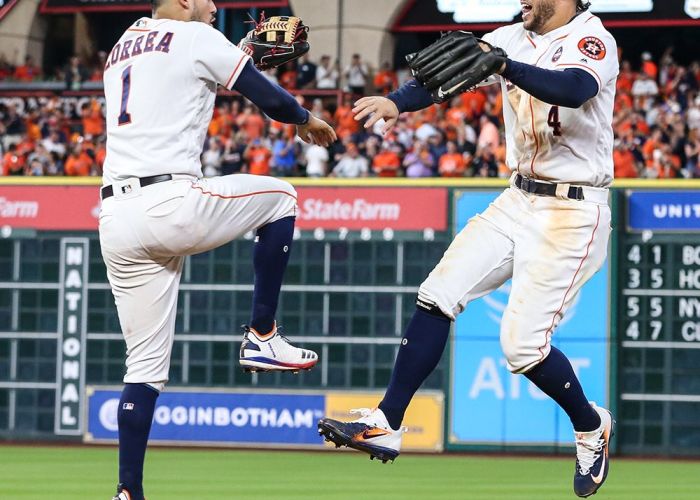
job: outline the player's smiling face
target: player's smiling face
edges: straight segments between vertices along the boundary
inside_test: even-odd
[[[555,15],[555,0],[521,0],[522,14],[524,26],[525,29],[540,34],[548,22]]]
[[[217,10],[213,0],[190,0],[191,4],[191,14],[190,21],[202,22],[211,25],[215,22],[215,14]]]

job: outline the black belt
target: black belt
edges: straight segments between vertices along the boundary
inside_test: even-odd
[[[172,174],[160,174],[162,175],[157,175],[139,178],[139,183],[141,187],[144,187],[153,184],[167,181],[172,180]],[[112,184],[101,188],[101,199],[103,200],[110,197],[114,195]],[[128,187],[125,186],[121,189],[125,189]],[[127,194],[126,192],[123,194]]]
[[[515,178],[515,186],[524,191],[532,194],[557,197],[557,184],[548,183],[525,177],[518,173]],[[579,200],[584,200],[583,188],[580,186],[570,186],[567,195],[568,199]]]

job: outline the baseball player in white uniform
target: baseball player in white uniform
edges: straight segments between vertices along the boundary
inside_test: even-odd
[[[549,343],[553,332],[585,282],[600,269],[606,257],[610,227],[607,189],[613,178],[612,145],[612,115],[618,63],[616,42],[597,17],[588,12],[588,4],[578,0],[521,0],[523,22],[498,29],[483,38],[492,45],[504,49],[509,57],[499,73],[487,83],[499,82],[503,93],[508,165],[513,172],[510,185],[484,212],[471,219],[418,290],[417,310],[404,335],[386,395],[375,410],[363,410],[360,419],[349,423],[326,418],[319,421],[319,432],[334,443],[362,450],[385,461],[394,459],[400,452],[403,416],[412,396],[440,360],[453,319],[473,300],[492,292],[512,277],[512,288],[501,326],[500,342],[511,372],[523,374],[559,404],[568,414],[574,426],[577,455],[574,490],[581,498],[594,494],[604,481],[608,470],[608,446],[614,424],[610,412],[588,401],[565,355]],[[389,96],[361,98],[355,105],[356,120],[371,116],[364,126],[371,127],[382,118],[384,132],[391,130],[401,111],[412,111],[432,105],[431,95],[413,80]]]
[[[311,369],[317,362],[317,353],[295,347],[277,332],[275,319],[278,297],[291,246],[297,207],[295,189],[287,182],[269,177],[240,175],[203,179],[200,157],[213,110],[218,85],[241,92],[275,120],[296,124],[301,139],[326,146],[336,138],[331,127],[302,108],[290,94],[272,83],[256,70],[248,56],[211,26],[216,9],[212,0],[155,0],[153,18],[141,18],[126,30],[111,52],[104,71],[107,132],[107,150],[101,194],[102,206],[99,218],[100,243],[127,348],[125,384],[119,406],[119,482],[116,500],[143,500],[143,464],[156,398],[167,382],[174,334],[178,291],[185,256],[213,249],[251,231],[257,231],[254,253],[255,278],[252,319],[245,332],[239,362],[247,369],[266,371]]]

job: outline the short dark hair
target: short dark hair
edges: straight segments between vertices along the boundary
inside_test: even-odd
[[[151,0],[152,9],[155,10],[162,4],[163,0]]]

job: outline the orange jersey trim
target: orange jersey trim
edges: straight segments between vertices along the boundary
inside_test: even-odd
[[[242,63],[248,60],[248,58],[246,57],[242,57],[244,58],[241,58],[231,74],[231,75],[225,85],[228,90],[230,87],[231,82],[236,74],[237,74],[239,68]]]
[[[209,191],[206,191],[200,186],[191,185],[193,189],[200,190],[203,195],[207,195],[223,199],[238,199],[253,196],[267,194],[284,194],[291,197],[296,200],[297,198],[291,194],[285,191],[281,190],[260,191],[256,192],[248,193],[240,195],[223,195]]]

